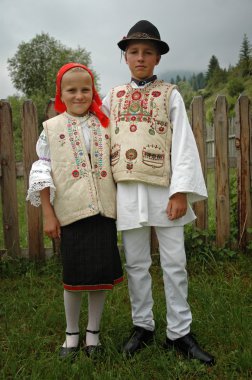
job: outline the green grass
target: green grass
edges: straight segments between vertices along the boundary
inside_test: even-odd
[[[45,265],[39,265],[23,259],[2,261],[0,265],[1,283],[0,314],[0,379],[112,379],[136,380],[191,379],[250,379],[252,375],[252,317],[251,313],[252,297],[252,258],[241,254],[234,259],[221,261],[209,260],[208,265],[203,267],[194,257],[188,262],[189,284],[189,300],[193,314],[193,322],[192,329],[202,346],[217,357],[217,365],[209,369],[196,361],[189,361],[172,352],[162,350],[162,344],[165,338],[165,303],[161,270],[156,259],[152,269],[153,280],[154,312],[156,323],[156,335],[154,344],[141,351],[130,360],[125,360],[120,353],[120,349],[131,328],[130,305],[126,280],[108,294],[101,326],[101,337],[106,353],[95,361],[88,358],[81,352],[74,363],[59,361],[58,350],[64,339],[65,323],[63,304],[63,291],[61,283],[61,266],[57,257],[47,260]],[[80,326],[83,334],[87,323],[87,295],[84,293]]]

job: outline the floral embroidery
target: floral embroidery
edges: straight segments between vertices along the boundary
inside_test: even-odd
[[[86,162],[84,153],[81,142],[80,137],[78,130],[77,121],[68,118],[67,126],[67,130],[72,149],[75,160],[76,165],[76,169],[72,171],[72,176],[77,179],[82,178],[88,176],[88,174],[85,168],[86,168]],[[62,133],[60,136],[64,136]]]
[[[140,91],[135,91],[132,95],[132,99],[134,100],[138,100],[141,99],[142,95]]]
[[[123,96],[124,96],[125,92],[123,89],[121,92],[120,90],[117,94],[117,97],[120,98]]]
[[[133,168],[133,164],[136,163],[137,155],[138,155],[136,150],[132,148],[130,149],[125,152],[126,160],[126,167],[130,172]]]
[[[59,136],[59,142],[61,146],[65,146],[64,145],[66,142],[66,138],[65,134],[61,133]]]
[[[153,97],[159,97],[161,94],[161,92],[159,91],[154,91],[151,93]]]
[[[134,160],[137,156],[137,151],[134,149],[130,149],[128,150],[127,150],[125,154],[127,159],[130,160]]]
[[[79,178],[79,171],[77,170],[73,170],[72,173],[73,177],[77,178],[78,176]]]
[[[135,132],[137,130],[137,126],[135,125],[131,125],[130,127],[130,131],[133,132]]]
[[[120,123],[123,122],[129,123],[130,121],[134,121],[134,127],[132,127],[133,123],[129,125],[129,132],[136,132],[137,123],[142,122],[149,124],[149,134],[154,136],[156,133],[160,134],[164,134],[167,132],[168,124],[164,121],[159,120],[160,106],[160,102],[157,102],[155,99],[161,96],[161,91],[155,90],[156,87],[163,83],[163,81],[156,82],[151,83],[141,89],[135,89],[130,84],[126,86],[126,90],[121,90],[117,92],[118,101],[114,104],[116,105],[111,109],[115,123],[114,133],[116,134],[120,133]],[[170,86],[165,86],[163,94],[164,104],[165,107],[166,96]]]
[[[103,153],[104,155],[103,148],[103,137],[102,133],[103,131],[101,126],[99,122],[94,118],[93,117],[90,121],[90,127],[92,131],[93,136],[93,140],[94,150],[92,155],[93,155],[94,160],[93,165],[95,169],[95,175],[100,179],[104,178],[107,176],[107,172],[105,171],[103,166],[104,164]],[[109,135],[105,135],[105,139],[109,139]]]

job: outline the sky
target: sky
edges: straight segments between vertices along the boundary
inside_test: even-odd
[[[73,0],[69,1],[59,0],[0,0],[0,99],[4,99],[11,95],[18,94],[17,90],[13,87],[7,68],[7,59],[14,56],[21,42],[28,42],[38,34],[45,33],[59,41],[64,45],[75,49],[79,47],[84,48],[91,53],[92,67],[100,77],[101,94],[105,95],[111,87],[127,82],[130,77],[128,68],[123,59],[117,44],[133,25],[140,20],[147,20],[153,23],[159,30],[161,37],[170,47],[170,52],[162,57],[160,64],[156,68],[157,76],[169,70],[183,70],[195,72],[206,72],[211,56],[215,55],[218,59],[220,65],[223,69],[238,63],[240,49],[245,32],[251,44],[252,42],[252,0],[123,0]]]

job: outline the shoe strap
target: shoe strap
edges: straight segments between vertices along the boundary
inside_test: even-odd
[[[94,334],[99,334],[100,332],[100,330],[97,331],[86,329],[86,333],[87,332]]]
[[[70,336],[73,335],[79,335],[79,332],[71,332],[73,333],[66,332],[66,335]]]

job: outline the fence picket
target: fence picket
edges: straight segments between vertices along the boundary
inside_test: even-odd
[[[215,183],[216,195],[215,193],[216,201],[216,240],[217,246],[222,247],[227,243],[230,237],[230,201],[229,178],[228,151],[228,125],[227,102],[225,96],[219,95],[216,100],[215,105],[214,114],[215,136]]]
[[[200,160],[206,184],[207,182],[207,168],[206,145],[206,133],[205,124],[204,107],[203,96],[198,96],[193,99],[191,106],[191,122],[192,128],[198,148],[199,152]],[[199,201],[194,204],[194,210],[197,216],[195,223],[196,227],[204,230],[207,229],[208,223],[207,205],[207,201]]]
[[[2,213],[3,215],[3,230],[5,247],[11,256],[18,256],[20,252],[19,229],[18,214],[17,187],[16,182],[16,174],[15,159],[12,120],[12,112],[9,103],[6,101],[1,101],[0,106],[0,150],[1,172],[2,173],[1,180],[1,193],[3,209]]]
[[[22,126],[23,152],[24,178],[25,182],[25,188],[27,191],[28,187],[29,175],[32,163],[38,159],[35,148],[38,137],[38,125],[36,108],[32,101],[28,100],[23,103]],[[30,202],[27,202],[26,207],[27,214],[28,234],[28,252],[30,258],[40,260],[45,258],[45,254],[43,240],[42,215],[41,211],[41,207],[38,208],[31,205]]]
[[[237,159],[237,171],[238,179],[237,177],[238,193],[238,236],[239,246],[243,249],[245,249],[248,239],[248,233],[247,229],[252,227],[252,213],[250,181],[251,181],[250,174],[250,148],[250,130],[249,99],[244,96],[240,96],[236,104],[236,137]]]

